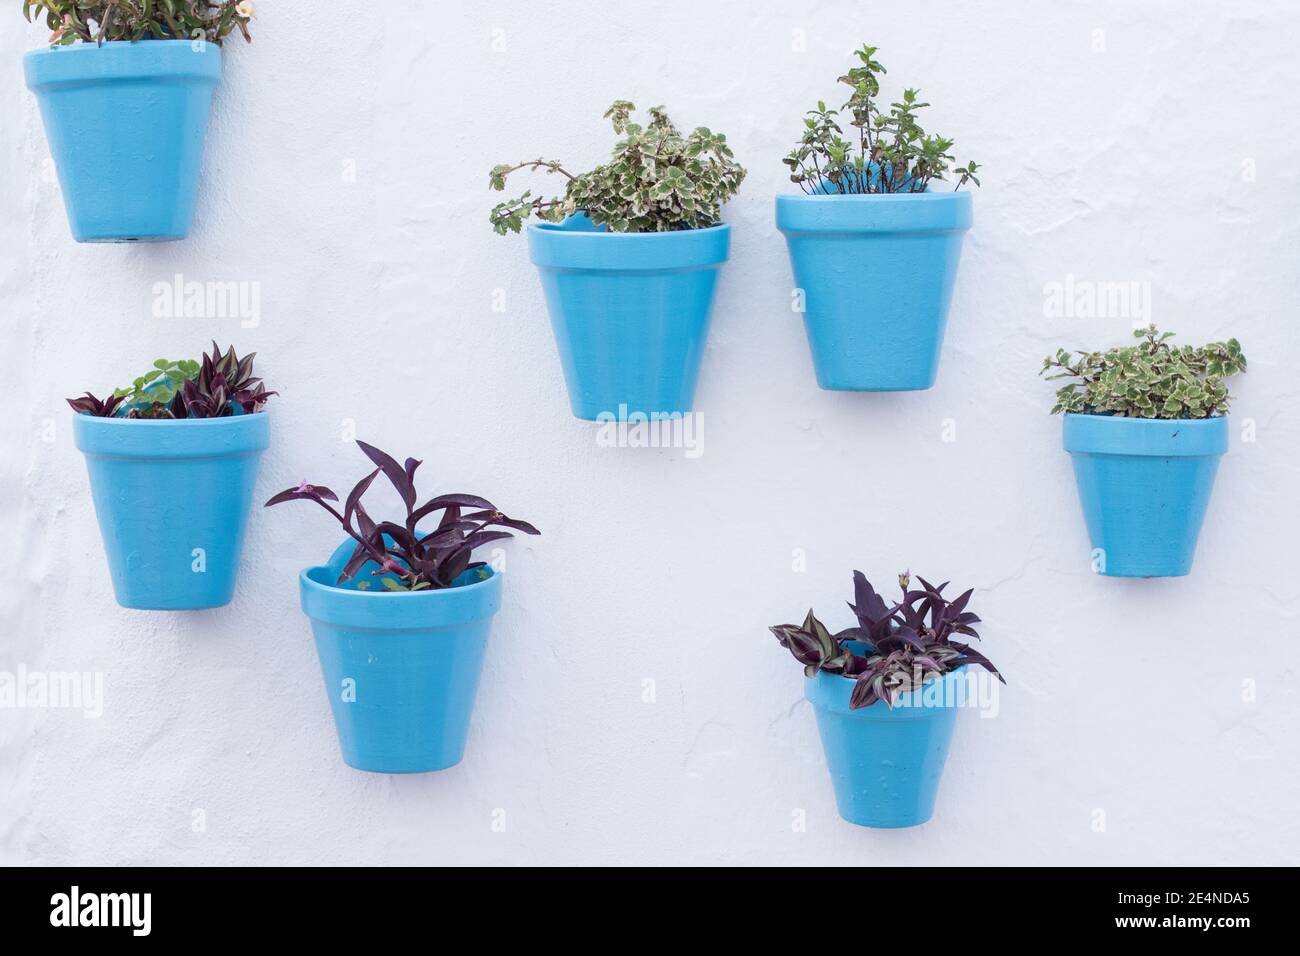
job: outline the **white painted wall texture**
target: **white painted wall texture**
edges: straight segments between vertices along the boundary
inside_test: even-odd
[[[305,21],[299,5],[263,0],[251,45],[229,44],[208,140],[196,228],[189,241],[161,246],[77,246],[71,241],[35,102],[22,84],[20,56],[44,37],[9,9],[0,32],[0,320],[5,324],[0,668],[103,673],[103,716],[36,708],[0,710],[0,862],[19,864],[1044,864],[1300,863],[1297,537],[1300,151],[1293,91],[1300,85],[1300,10],[1286,2],[805,2],[432,4],[423,23],[347,1]],[[237,599],[223,610],[185,614],[131,612],[115,606],[65,395],[115,386],[158,356],[196,355],[211,337],[253,351],[277,398],[260,497],[305,478],[345,487],[366,468],[345,432],[425,461],[426,490],[481,492],[545,532],[510,546],[505,605],[497,619],[464,764],[441,774],[391,778],[354,772],[341,762],[295,575],[335,546],[340,533],[308,505],[255,513]],[[571,419],[541,291],[522,238],[491,235],[487,169],[542,154],[581,167],[602,160],[614,140],[600,113],[619,96],[726,133],[750,175],[726,216],[734,230],[699,388],[704,450],[598,448],[595,426]],[[812,103],[841,96],[834,82],[861,40],[880,46],[892,91],[919,85],[933,125],[984,166],[937,384],[930,392],[872,396],[817,390],[772,201],[790,188],[781,162]],[[1237,335],[1252,361],[1233,408],[1233,433],[1190,578],[1146,581],[1094,577],[1070,467],[1037,365],[1052,348],[1124,342],[1132,317],[1048,317],[1044,288],[1068,278],[1149,288],[1151,317],[1189,341]],[[920,830],[875,833],[839,821],[798,667],[765,630],[816,607],[831,625],[845,626],[852,568],[886,582],[903,567],[975,587],[988,651],[1009,678],[996,720],[962,713],[934,819]],[[257,283],[261,320],[154,318],[152,288],[175,277]]]

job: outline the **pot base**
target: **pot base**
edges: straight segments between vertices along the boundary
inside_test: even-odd
[[[173,611],[209,609],[224,606],[232,600],[261,454],[269,446],[269,420],[266,412],[212,419],[135,420],[74,415],[73,430],[75,445],[85,454],[91,492],[117,603],[129,609]]]
[[[233,590],[229,595],[213,598],[209,603],[205,603],[200,600],[190,601],[183,600],[170,603],[163,600],[133,600],[129,596],[115,595],[116,602],[120,607],[133,610],[148,611],[196,611],[209,610],[223,607],[229,604],[233,599]]]
[[[971,225],[971,199],[968,192],[902,194],[777,196],[777,226],[786,238],[795,285],[804,294],[803,319],[818,384],[823,390],[864,392],[919,391],[934,386],[965,231]]]
[[[818,375],[818,387],[826,391],[860,393],[883,393],[917,391],[924,391],[933,387],[935,379],[931,378],[925,381],[911,384],[885,385],[880,384],[836,383],[825,381]]]
[[[310,619],[326,691],[338,735],[340,753],[346,765],[363,772],[394,774],[437,772],[455,767],[464,757],[472,712],[493,616],[500,605],[502,578],[496,572],[476,582],[477,570],[467,570],[454,588],[403,594],[361,591],[334,585],[354,545],[347,541],[335,552],[328,565],[308,569],[299,576],[302,607]],[[370,561],[356,573],[362,580],[377,566]]]
[[[190,231],[212,94],[221,76],[221,49],[215,44],[177,40],[117,41],[37,49],[23,57],[27,84],[37,97],[73,237],[78,242],[167,242],[185,238]]]
[[[528,229],[530,255],[539,272],[575,418],[603,422],[630,414],[671,416],[691,413],[707,337],[718,274],[730,248],[728,225],[674,232],[625,234],[596,229],[582,213],[561,224],[532,224]]]
[[[451,762],[438,761],[420,762],[365,760],[354,755],[350,755],[345,752],[342,756],[345,764],[356,771],[381,774],[413,774],[437,772],[451,769],[463,762],[463,753]]]
[[[417,630],[345,629],[314,618],[312,626],[344,762],[356,770],[379,773],[418,773],[445,770],[461,762],[464,755],[472,709],[487,644],[490,619]],[[374,595],[375,602],[403,602],[407,595]]]
[[[859,826],[874,829],[906,829],[921,826],[929,822],[933,815],[933,807],[929,812],[922,815],[903,819],[882,817],[870,815],[852,816],[845,813],[843,809],[839,809],[839,816],[846,822]]]
[[[864,827],[894,829],[918,826],[930,820],[956,721],[960,674],[954,671],[926,684],[922,690],[901,695],[892,710],[881,702],[854,711],[848,707],[854,680],[821,671],[805,684],[805,694],[813,706],[840,817],[850,823]]]
[[[864,827],[896,829],[918,826],[932,818],[937,791],[955,725],[955,708],[937,709],[916,720],[897,711],[865,717],[818,708],[817,721],[835,793],[838,814],[848,822]],[[850,686],[853,682],[836,676]]]
[[[1220,458],[1227,448],[1228,423],[1225,417],[1194,420],[1162,420],[1071,414],[1066,415],[1063,425],[1064,445],[1071,458],[1091,548],[1090,559],[1093,570],[1101,576],[1138,578],[1187,576],[1191,571],[1200,530],[1206,514]]]
[[[1191,571],[1191,563],[1178,566],[1133,566],[1117,569],[1098,570],[1096,573],[1100,576],[1116,578],[1124,578],[1145,579],[1167,577],[1179,577],[1188,576]]]
[[[167,234],[137,235],[119,235],[114,232],[99,234],[92,232],[83,232],[76,236],[76,241],[88,244],[120,244],[143,243],[161,243],[177,241],[187,238],[187,234],[182,232]]]

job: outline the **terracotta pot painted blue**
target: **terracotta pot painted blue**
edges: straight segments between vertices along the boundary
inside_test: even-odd
[[[189,610],[222,606],[232,600],[261,453],[269,446],[269,422],[266,412],[222,418],[154,421],[74,415],[74,442],[86,458],[92,494],[117,602],[124,607],[151,610]]]
[[[626,234],[597,230],[583,214],[560,224],[532,224],[528,230],[530,254],[539,271],[575,417],[594,421],[606,415],[689,413],[692,409],[719,270],[729,255],[729,225],[673,232]]]
[[[1190,573],[1198,537],[1209,502],[1219,461],[1228,448],[1228,419],[1224,416],[1194,420],[1165,420],[1077,414],[1064,415],[1064,448],[1070,452],[1093,553],[1093,567],[1101,575],[1125,577],[1181,576]]]
[[[25,81],[38,100],[73,236],[79,242],[124,241],[164,241],[184,238],[190,231],[212,94],[221,76],[220,48],[214,44],[175,40],[151,40],[135,42],[122,41],[44,48],[24,55]]]
[[[300,602],[311,623],[344,762],[355,769],[381,773],[416,773],[447,769],[462,761],[492,619],[501,604],[502,576],[484,567],[485,579],[476,571],[467,571],[453,588],[403,593],[336,586],[338,575],[353,551],[353,541],[343,543],[326,565],[305,569],[300,576]],[[365,564],[354,580],[368,580],[375,563]]]
[[[892,710],[880,701],[854,712],[848,707],[854,680],[820,671],[805,683],[805,695],[813,706],[840,814],[846,821],[866,827],[897,828],[920,825],[931,818],[962,695],[962,671],[949,673],[924,686],[921,691],[901,695]]]
[[[827,390],[887,391],[927,389],[934,384],[964,237],[972,222],[972,199],[966,191],[901,194],[835,195],[783,195],[776,198],[776,222],[786,237],[796,287],[803,292],[804,320],[818,383]]]

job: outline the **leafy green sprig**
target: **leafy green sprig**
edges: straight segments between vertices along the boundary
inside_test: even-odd
[[[489,173],[489,188],[504,192],[508,177],[522,169],[562,175],[568,181],[562,197],[535,196],[531,191],[496,205],[489,215],[495,233],[518,232],[531,215],[556,224],[577,213],[585,212],[594,224],[615,232],[633,233],[671,231],[711,227],[721,221],[721,206],[734,196],[747,172],[737,163],[724,135],[700,127],[683,137],[661,107],[650,108],[647,126],[630,121],[635,105],[619,99],[603,114],[622,138],[616,143],[609,162],[583,174],[572,174],[558,161],[541,159],[495,166]]]
[[[114,389],[112,395],[122,400],[129,406],[137,410],[135,417],[150,418],[172,417],[165,410],[178,392],[182,390],[186,381],[198,376],[201,364],[195,360],[182,360],[176,361],[160,358],[154,362],[150,370],[135,378],[130,386]]]
[[[23,13],[28,22],[43,15],[51,34],[49,42],[52,46],[62,46],[77,42],[136,41],[151,39],[200,39],[220,45],[236,28],[247,42],[252,42],[247,26],[254,15],[253,0],[102,0],[22,0]]]
[[[875,58],[878,47],[864,46],[854,53],[859,63],[838,80],[853,90],[840,110],[831,109],[822,101],[805,115],[803,138],[783,161],[791,170],[791,178],[806,194],[853,194],[926,192],[932,181],[958,176],[954,190],[970,182],[979,187],[976,162],[954,167],[954,158],[949,152],[955,141],[945,137],[926,134],[918,121],[918,111],[931,105],[919,99],[919,91],[909,88],[886,112],[881,110],[879,77],[887,71]],[[840,111],[848,111],[851,132],[846,140],[840,121]]]
[[[1040,374],[1049,379],[1076,379],[1058,390],[1052,413],[1095,414],[1154,419],[1199,419],[1226,414],[1229,407],[1229,391],[1223,379],[1246,370],[1247,361],[1236,338],[1195,347],[1189,346],[1175,347],[1167,343],[1174,333],[1160,333],[1154,324],[1133,333],[1140,343],[1099,352],[1058,350],[1054,356],[1045,357]]]

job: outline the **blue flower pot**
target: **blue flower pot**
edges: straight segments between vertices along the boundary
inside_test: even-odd
[[[538,266],[568,388],[572,413],[580,419],[596,420],[604,414],[616,418],[638,412],[646,415],[690,413],[707,334],[718,273],[729,254],[729,226],[671,232],[626,234],[595,229],[584,214],[560,224],[533,224],[527,229],[531,259]]]
[[[936,794],[952,738],[961,692],[961,671],[948,673],[924,685],[920,691],[902,694],[892,710],[881,701],[852,712],[848,706],[855,680],[821,671],[805,682],[805,696],[813,706],[841,817],[852,824],[880,828],[900,828],[923,824],[932,816]]]
[[[1064,448],[1070,452],[1093,553],[1093,569],[1106,576],[1131,577],[1179,576],[1189,574],[1220,459],[1228,447],[1228,420],[1225,416],[1193,420],[1161,420],[1078,414],[1064,415]]]
[[[27,53],[24,58],[25,80],[38,99],[73,235],[78,242],[161,241],[185,238],[190,230],[212,93],[221,76],[220,48],[216,44],[174,40],[117,41],[46,48]]]
[[[232,599],[261,454],[269,446],[269,422],[266,412],[221,418],[180,420],[134,420],[74,415],[74,442],[86,457],[91,489],[117,602],[124,607],[151,610],[188,610],[224,606]]]
[[[804,321],[819,386],[826,390],[889,391],[927,389],[934,384],[964,236],[972,221],[972,198],[967,191],[902,194],[837,195],[783,195],[776,198],[776,221],[787,242],[796,286],[803,291]]]
[[[501,604],[502,576],[484,567],[487,578],[468,570],[453,588],[403,593],[355,589],[354,582],[368,580],[376,565],[369,561],[352,581],[336,587],[337,576],[355,547],[351,540],[341,545],[326,565],[305,569],[300,576],[300,603],[311,623],[344,762],[355,769],[380,773],[417,773],[447,769],[462,761],[492,619]]]

